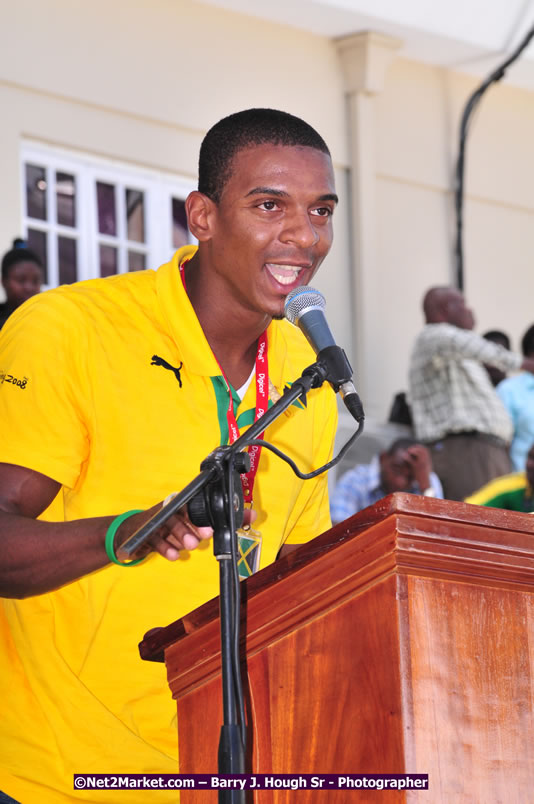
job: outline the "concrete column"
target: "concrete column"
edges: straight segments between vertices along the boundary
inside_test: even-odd
[[[366,280],[376,269],[376,168],[375,145],[376,140],[375,107],[375,96],[383,90],[386,71],[402,43],[398,39],[372,32],[366,32],[339,39],[336,43],[343,70],[347,100],[347,119],[350,165],[351,218],[353,267],[353,353],[356,357],[354,368],[356,381],[368,417],[372,417],[380,406],[380,400],[369,399],[365,392],[370,386],[369,379],[373,371],[380,371],[380,367],[371,364],[369,342],[373,328],[372,323],[381,313],[381,300],[373,297]]]

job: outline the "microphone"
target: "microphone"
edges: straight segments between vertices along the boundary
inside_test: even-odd
[[[284,314],[287,320],[300,328],[321,362],[325,364],[328,370],[327,378],[336,392],[339,392],[348,411],[359,423],[365,418],[362,404],[352,380],[352,369],[344,351],[336,345],[334,338],[327,323],[324,311],[326,306],[325,298],[318,290],[308,286],[301,286],[291,291],[287,296],[284,307]]]

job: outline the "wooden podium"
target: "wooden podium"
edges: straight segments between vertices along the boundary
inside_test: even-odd
[[[249,771],[259,773],[429,773],[429,790],[408,792],[287,790],[256,792],[254,802],[417,802],[477,804],[534,802],[534,516],[402,494],[389,496],[252,577],[243,585],[242,650],[250,742]],[[180,773],[216,773],[221,708],[218,600],[213,600],[175,623],[145,637],[140,646],[142,658],[166,661],[169,685],[178,706]],[[182,802],[217,802],[217,791],[182,791]]]

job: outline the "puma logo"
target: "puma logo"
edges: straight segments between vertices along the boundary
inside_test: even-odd
[[[157,355],[153,355],[151,361],[151,365],[155,365],[160,366],[164,368],[173,372],[179,384],[180,388],[182,387],[182,383],[181,378],[180,371],[183,365],[183,362],[181,362],[179,367],[174,367],[165,360]]]

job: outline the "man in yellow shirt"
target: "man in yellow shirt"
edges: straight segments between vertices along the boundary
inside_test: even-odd
[[[512,473],[496,478],[465,499],[467,503],[528,513],[534,513],[534,443],[527,454],[525,471]]]
[[[0,336],[0,531],[2,539],[0,661],[3,690],[10,690],[2,718],[0,789],[17,801],[50,804],[84,801],[139,803],[147,800],[142,790],[73,791],[73,773],[172,773],[177,771],[175,711],[161,666],[140,661],[136,645],[146,630],[177,618],[218,593],[218,568],[210,545],[211,529],[193,527],[184,509],[161,528],[150,555],[130,569],[121,565],[120,545],[159,509],[168,492],[184,487],[198,472],[201,460],[219,444],[229,443],[234,426],[245,431],[257,414],[259,393],[266,389],[269,405],[315,358],[301,333],[283,319],[284,299],[293,288],[310,283],[332,243],[332,214],[337,200],[329,151],[317,132],[296,117],[272,110],[247,110],[219,121],[204,138],[199,159],[199,188],[186,200],[189,226],[200,246],[183,248],[161,269],[64,286],[28,301],[10,320]],[[330,526],[325,476],[303,483],[285,464],[263,450],[251,493],[261,539],[259,567],[272,562],[278,553],[316,536]],[[294,405],[264,434],[307,472],[325,463],[331,456],[336,425],[335,395],[327,386],[309,393],[306,407]],[[154,802],[176,801],[175,792],[151,790]],[[266,358],[266,383],[258,382],[259,353]]]

